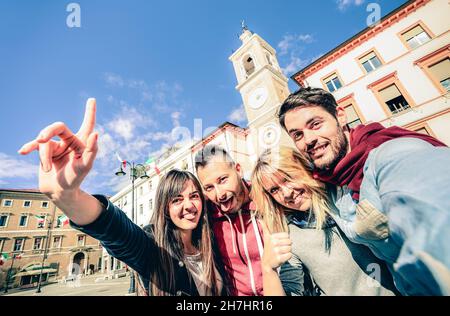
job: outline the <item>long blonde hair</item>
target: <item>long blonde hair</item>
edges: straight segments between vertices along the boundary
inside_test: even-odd
[[[305,186],[307,191],[311,196],[311,202],[310,218],[314,217],[316,225],[316,229],[322,229],[330,209],[330,204],[326,192],[324,184],[316,180],[312,176],[312,170],[307,167],[309,163],[299,152],[292,148],[284,146],[280,146],[278,150],[274,151],[270,149],[264,151],[259,157],[252,174],[252,186],[250,195],[257,208],[258,215],[261,216],[268,228],[270,233],[283,232],[287,232],[288,230],[285,218],[285,212],[290,210],[275,201],[271,194],[264,189],[263,182],[264,178],[270,177],[277,174],[294,183],[301,183]]]

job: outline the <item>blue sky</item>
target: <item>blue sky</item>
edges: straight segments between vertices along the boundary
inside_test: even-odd
[[[142,162],[176,141],[171,136],[172,130],[178,126],[185,126],[193,133],[194,119],[201,118],[203,128],[220,125],[225,119],[246,127],[246,121],[242,119],[242,98],[235,89],[236,80],[232,66],[228,58],[241,44],[238,36],[243,18],[252,31],[259,34],[277,50],[280,65],[289,76],[366,27],[368,2],[380,3],[382,16],[403,4],[406,0],[321,0],[315,1],[291,0],[173,0],[161,1],[139,0],[80,0],[76,1],[48,0],[43,1],[1,0],[0,5],[0,140],[0,188],[38,188],[37,176],[38,154],[22,157],[16,153],[22,144],[34,138],[42,128],[56,121],[64,121],[75,133],[81,124],[86,99],[94,96],[97,100],[97,126],[100,133],[100,150],[96,164],[84,187],[87,191],[112,194],[123,184],[113,174],[117,165],[116,150],[124,159]],[[81,10],[81,28],[70,28],[66,25],[67,5],[72,2],[79,3]],[[291,80],[290,84],[291,92],[297,87]]]

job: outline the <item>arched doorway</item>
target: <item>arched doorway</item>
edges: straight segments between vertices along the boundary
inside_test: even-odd
[[[84,273],[83,268],[84,270],[85,262],[85,256],[83,252],[77,252],[73,258],[72,269],[71,274],[76,275],[78,275]]]

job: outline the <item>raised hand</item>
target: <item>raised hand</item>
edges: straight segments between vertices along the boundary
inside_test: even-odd
[[[78,132],[74,135],[69,128],[62,122],[57,122],[48,126],[42,130],[37,138],[24,145],[18,152],[23,155],[28,154],[36,150],[39,152],[40,159],[39,178],[39,189],[53,200],[57,200],[62,194],[78,191],[83,180],[92,168],[98,148],[97,144],[98,134],[93,131],[95,126],[96,104],[96,100],[92,98],[87,100],[84,120]],[[60,140],[53,140],[52,137],[59,137]]]
[[[265,223],[261,220],[261,225],[263,229],[264,239],[264,251],[262,260],[263,270],[269,269],[274,270],[290,259],[292,256],[291,249],[292,251],[292,243],[289,237],[289,234],[285,232],[271,234]]]

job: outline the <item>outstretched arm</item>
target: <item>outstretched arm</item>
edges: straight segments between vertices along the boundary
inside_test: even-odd
[[[45,194],[75,223],[79,225],[86,225],[96,220],[102,212],[102,207],[96,198],[84,192],[79,188],[82,182],[92,168],[98,149],[97,143],[98,135],[94,130],[95,124],[96,103],[95,99],[91,98],[87,101],[84,120],[77,134],[73,134],[69,128],[62,122],[51,124],[42,130],[37,138],[24,145],[18,152],[24,156],[36,150],[39,152],[40,161],[39,176],[39,190]],[[52,137],[59,137],[56,142]]]

